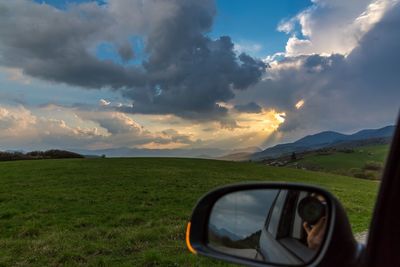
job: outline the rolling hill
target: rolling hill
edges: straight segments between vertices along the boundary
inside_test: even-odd
[[[287,155],[293,152],[299,153],[300,152],[310,151],[330,147],[352,147],[360,145],[365,145],[365,143],[389,143],[390,140],[394,133],[395,126],[387,126],[379,129],[362,130],[353,134],[348,135],[330,131],[323,132],[316,134],[307,136],[292,143],[280,144],[251,155],[249,159],[259,161],[265,159],[269,159],[284,156],[282,155]]]
[[[372,145],[362,146],[351,149],[326,149],[318,151],[313,151],[302,153],[296,155],[297,159],[296,160],[292,160],[287,157],[284,159],[278,159],[278,161],[286,161],[285,167],[291,167],[337,174],[350,176],[367,179],[380,179],[386,158],[389,152],[389,145],[381,145]]]

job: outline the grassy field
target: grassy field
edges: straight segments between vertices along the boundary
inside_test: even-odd
[[[359,232],[368,227],[378,187],[378,182],[328,174],[286,168],[270,167],[259,164],[192,159],[141,158],[133,159],[91,159],[0,162],[0,266],[111,266],[201,266],[208,265],[217,266],[221,263],[206,258],[193,256],[186,249],[184,239],[186,223],[198,198],[209,190],[217,186],[244,181],[273,181],[302,182],[319,185],[333,192],[343,203],[349,215],[354,231]]]
[[[364,167],[368,163],[376,163],[383,164],[388,153],[389,145],[373,145],[354,148],[354,153],[332,152],[325,155],[317,152],[307,154],[301,159],[296,162],[307,169],[308,169],[345,175],[352,176],[357,173],[363,172]],[[369,170],[373,177],[379,178],[380,174],[380,171]]]

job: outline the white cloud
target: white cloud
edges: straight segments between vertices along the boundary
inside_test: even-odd
[[[23,132],[32,125],[36,124],[37,118],[32,115],[30,111],[21,106],[8,109],[0,106],[0,136],[4,137],[11,136],[17,132]]]
[[[100,99],[99,102],[100,106],[108,106],[112,103],[104,99]]]
[[[399,0],[362,0],[358,1],[338,0],[335,1],[329,0],[314,1],[312,6],[301,12],[294,17],[283,21],[278,25],[277,29],[291,35],[286,46],[286,52],[288,56],[306,55],[313,54],[330,54],[334,53],[347,54],[351,52],[357,45],[362,36],[370,30],[372,26],[380,20],[386,11],[393,7]],[[300,32],[296,32],[296,28],[300,28]]]
[[[102,128],[106,129],[109,134],[113,134],[130,133],[137,135],[139,135],[143,132],[143,128],[136,122],[130,117],[123,113],[112,111],[76,111],[77,116],[84,120],[89,120],[98,123]]]
[[[101,134],[98,133],[96,129],[85,128],[70,126],[63,119],[49,118],[35,115],[29,110],[22,106],[17,107],[12,107],[0,106],[0,138],[3,142],[3,147],[17,149],[32,149],[53,147],[51,148],[65,147],[66,143],[71,146],[79,146],[83,145],[91,139],[101,137]]]
[[[310,54],[314,53],[314,48],[312,42],[309,40],[303,39],[299,39],[295,36],[291,36],[288,40],[285,48],[287,57],[288,56],[296,56],[300,54]],[[301,52],[301,53],[298,52],[302,51]]]
[[[295,109],[300,109],[304,106],[305,102],[303,99],[301,100],[300,101],[296,103],[295,107],[297,108]]]
[[[129,116],[120,112],[110,111],[95,111],[79,110],[76,108],[67,108],[55,105],[50,105],[41,109],[29,110],[25,107],[21,106],[18,107],[0,106],[0,138],[3,142],[3,146],[0,149],[41,149],[56,148],[95,149],[117,147],[143,147],[151,145],[156,149],[157,145],[172,148],[186,146],[193,142],[190,136],[171,129],[167,129],[163,131],[150,132],[137,123]]]
[[[295,27],[295,19],[291,18],[293,19],[287,20],[283,20],[278,24],[277,29],[279,32],[283,32],[287,34],[289,34],[294,31]]]
[[[369,31],[374,24],[380,21],[385,13],[386,12],[392,8],[395,4],[399,2],[398,0],[376,0],[369,4],[366,10],[356,18],[352,26],[356,29],[353,30],[361,32],[360,33],[360,35]]]
[[[234,44],[234,49],[238,54],[243,53],[250,54],[248,55],[253,55],[258,54],[262,49],[262,44],[246,41],[242,42],[238,42]]]

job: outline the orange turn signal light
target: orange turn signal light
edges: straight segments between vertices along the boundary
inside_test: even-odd
[[[188,222],[186,232],[186,243],[187,247],[191,253],[192,253],[196,255],[197,253],[194,249],[190,243],[190,236],[191,222]]]

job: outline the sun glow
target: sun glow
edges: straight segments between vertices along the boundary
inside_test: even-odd
[[[303,99],[299,101],[298,101],[295,106],[297,108],[295,109],[300,109],[304,106],[305,102]]]

